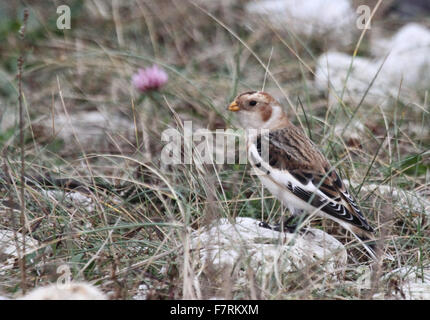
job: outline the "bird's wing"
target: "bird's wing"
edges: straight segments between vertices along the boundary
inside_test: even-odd
[[[349,193],[337,173],[309,138],[297,127],[291,126],[286,128],[275,130],[267,134],[258,135],[249,145],[250,160],[254,167],[278,185],[286,189],[302,200],[332,217],[346,222],[368,232],[373,232],[372,228],[367,222],[354,199]]]

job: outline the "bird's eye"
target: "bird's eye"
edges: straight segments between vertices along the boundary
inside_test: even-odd
[[[255,106],[257,103],[257,101],[253,100],[252,99],[249,103],[250,106]]]

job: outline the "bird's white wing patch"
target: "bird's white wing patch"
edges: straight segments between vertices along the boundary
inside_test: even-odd
[[[308,180],[306,185],[297,179],[287,170],[281,170],[274,168],[268,163],[263,160],[258,151],[257,147],[254,143],[250,143],[248,153],[250,162],[259,174],[266,177],[264,180],[270,179],[280,187],[285,189],[285,192],[290,192],[297,198],[297,202],[303,209],[320,210],[331,218],[334,218],[336,221],[341,220],[345,221],[357,226],[367,228],[368,224],[357,216],[348,211],[343,204],[340,195],[339,197],[331,198],[321,191],[312,181]]]
[[[264,161],[258,152],[255,144],[250,144],[249,149],[249,156],[251,164],[259,170],[261,174],[270,175],[270,178],[274,180],[277,183],[285,187],[291,184],[294,191],[299,188],[307,192],[314,194],[318,196],[328,202],[330,202],[336,205],[339,203],[330,198],[322,192],[310,181],[305,185],[298,180],[286,170],[281,170],[274,168]]]

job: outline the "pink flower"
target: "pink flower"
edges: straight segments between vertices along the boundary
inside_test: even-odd
[[[138,90],[142,92],[146,92],[150,90],[157,90],[161,88],[168,81],[168,77],[167,73],[156,65],[154,65],[151,67],[143,69],[139,69],[137,73],[132,76],[132,83]]]

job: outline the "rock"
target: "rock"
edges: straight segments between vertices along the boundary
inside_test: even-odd
[[[18,243],[15,242],[15,236],[13,231],[9,230],[0,230],[0,274],[2,274],[7,270],[13,268],[15,261],[15,259],[19,258],[17,250],[17,246],[19,247],[22,255],[22,247],[24,236],[20,233],[16,233]],[[25,254],[29,254],[35,251],[40,247],[38,241],[28,236],[25,236],[25,247],[26,249]]]
[[[136,291],[131,298],[134,300],[154,300],[159,299],[168,295],[169,291],[169,283],[163,280],[168,276],[161,271],[158,279],[155,278],[145,277],[141,280],[143,281],[138,287]]]
[[[403,209],[407,209],[416,212],[423,212],[430,215],[430,200],[422,196],[417,192],[409,191],[398,188],[392,188],[388,185],[369,184],[362,190],[368,191],[372,191],[376,189],[379,194],[384,195],[391,195],[391,191],[394,200],[397,206],[401,206]]]
[[[17,258],[18,256],[14,232],[10,230],[0,230],[0,251],[2,255],[12,256]],[[28,236],[25,236],[26,250],[25,254],[28,254],[38,249],[39,245],[38,241]],[[18,244],[22,250],[21,246],[24,238],[21,233],[16,233]]]
[[[381,71],[381,76],[388,84],[394,88],[399,88],[401,84],[406,90],[420,90],[427,89],[430,85],[430,29],[416,23],[409,23],[396,32],[391,38],[373,41],[373,53],[379,53],[379,60],[381,64],[384,58],[388,53],[388,57]]]
[[[88,283],[83,282],[79,282],[73,283],[69,284],[60,284],[62,285],[52,284],[44,287],[40,287],[33,290],[24,296],[17,300],[107,300],[106,295],[94,286]]]
[[[413,212],[430,214],[430,200],[424,196],[416,192],[405,190],[387,185],[368,184],[361,187],[361,192],[370,192],[374,193],[383,197],[392,195],[395,205],[401,209],[413,211]],[[349,181],[345,179],[343,181],[346,186],[350,185]],[[355,187],[357,187],[357,184],[351,183]]]
[[[365,102],[372,104],[381,104],[386,101],[390,93],[387,86],[383,85],[383,80],[378,76],[371,87],[369,87],[378,71],[378,67],[377,63],[368,58],[356,57],[352,60],[352,56],[344,53],[334,51],[330,51],[323,54],[318,58],[314,84],[317,89],[328,94],[330,104],[338,102],[340,98],[357,106],[366,93]]]
[[[18,258],[17,245],[21,250],[22,255],[22,243],[24,238],[21,233],[17,232],[16,236],[18,241],[18,243],[15,242],[15,236],[13,231],[9,230],[0,230],[0,274],[4,272],[5,270],[13,268],[14,262]],[[31,253],[35,251],[39,248],[39,242],[36,240],[28,236],[25,236],[25,254]]]
[[[65,201],[67,205],[68,204],[74,207],[79,207],[83,209],[88,212],[92,212],[96,210],[96,205],[92,198],[88,195],[78,192],[67,192],[59,190],[40,190],[46,197],[50,199],[50,201],[61,202]]]
[[[138,288],[136,293],[133,297],[132,299],[135,300],[147,300],[150,291],[150,287],[146,284],[140,284]]]
[[[17,114],[17,110],[4,104],[0,101],[0,132],[4,133],[5,132],[13,127],[18,127],[19,121]]]
[[[291,31],[298,36],[322,42],[322,44],[331,43],[344,46],[352,43],[354,33],[358,30],[356,27],[356,22],[357,16],[349,0],[268,0],[264,1],[251,1],[245,8],[248,13],[257,15],[262,17],[269,21],[274,28],[283,31]]]
[[[360,146],[362,139],[363,134],[365,131],[365,127],[363,123],[358,120],[353,120],[350,122],[340,122],[334,126],[334,132],[336,136],[343,137],[348,146]],[[345,125],[349,125],[345,131]]]
[[[343,272],[347,259],[347,254],[343,245],[333,237],[318,229],[310,229],[303,234],[283,233],[260,227],[257,220],[250,218],[236,218],[235,223],[231,224],[227,219],[222,219],[215,225],[208,229],[194,231],[192,235],[192,248],[198,256],[202,265],[206,265],[210,261],[213,267],[238,266],[246,267],[248,262],[256,273],[265,276],[275,273],[285,274],[315,264],[322,268],[328,275],[332,275]]]

